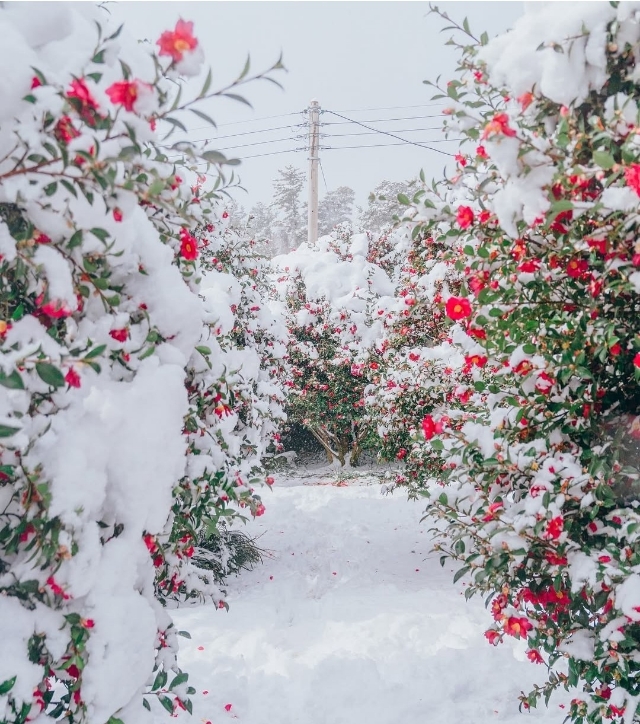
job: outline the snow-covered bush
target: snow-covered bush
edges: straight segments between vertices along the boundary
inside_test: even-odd
[[[200,261],[210,227],[219,224],[216,193],[185,184],[187,159],[203,159],[216,176],[226,161],[221,154],[180,144],[179,162],[169,163],[163,131],[182,124],[178,116],[213,95],[210,72],[198,96],[180,101],[181,76],[198,75],[204,58],[191,24],[181,20],[157,40],[158,51],[127,38],[95,5],[43,4],[34,6],[9,3],[0,11],[0,66],[4,69],[0,115],[0,434],[2,438],[0,478],[0,720],[17,724],[51,717],[93,724],[146,721],[152,708],[189,708],[187,677],[176,665],[177,634],[165,605],[170,601],[209,598],[224,607],[223,593],[191,560],[203,533],[213,532],[220,517],[233,518],[243,505],[257,516],[264,508],[251,489],[258,463],[281,413],[269,366],[277,362],[277,324],[243,305],[256,305],[248,264],[236,270],[235,288],[227,296],[211,294],[225,272]],[[241,343],[233,339],[233,327],[244,323],[258,339]],[[234,85],[249,81],[246,68]]]
[[[468,580],[466,595],[487,592],[495,622],[485,635],[495,645],[506,635],[527,639],[530,660],[548,666],[548,683],[521,697],[523,708],[531,707],[559,686],[583,689],[570,705],[569,718],[578,724],[608,720],[638,721],[638,623],[640,619],[639,535],[640,323],[640,249],[637,245],[640,203],[639,85],[640,17],[634,4],[541,4],[517,22],[513,31],[492,41],[474,38],[464,23],[460,77],[441,90],[451,101],[446,113],[448,129],[465,136],[455,175],[415,200],[414,267],[424,301],[422,321],[411,327],[405,344],[400,319],[390,331],[380,389],[369,391],[384,434],[391,438],[406,424],[411,431],[398,455],[410,461],[400,481],[430,498],[429,514],[439,519],[439,550],[462,564],[455,578]]]
[[[366,234],[351,235],[349,230],[338,228],[332,235],[321,237],[313,248],[304,242],[297,251],[273,258],[275,292],[289,324],[289,362],[291,369],[287,385],[290,389],[288,416],[290,421],[303,424],[323,446],[330,462],[337,461],[341,465],[356,465],[363,449],[370,444],[373,430],[364,409],[363,391],[367,383],[377,379],[378,364],[374,344],[379,335],[386,302],[392,302],[393,282],[379,263],[372,262],[372,237]]]

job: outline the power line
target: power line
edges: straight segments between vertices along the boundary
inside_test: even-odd
[[[300,115],[303,112],[297,111],[297,112],[275,115],[257,118],[219,124],[216,124],[216,128],[232,126],[247,123],[251,123],[261,121]],[[211,124],[207,125],[196,127],[189,129],[190,131],[199,130],[206,128],[210,128]]]
[[[406,140],[401,143],[375,144],[364,145],[344,146],[335,147],[327,146],[321,146],[319,150],[335,150],[348,149],[371,148],[408,145]],[[439,139],[441,140],[430,141],[430,143],[435,143],[459,141],[463,139]],[[433,150],[446,155],[452,156],[455,155],[436,149],[427,149],[429,150]],[[428,148],[427,146],[423,146],[419,144],[410,144],[413,145],[419,145],[423,148]]]
[[[363,121],[356,121],[350,118],[348,121],[323,123],[322,126],[333,125],[344,125],[348,122],[363,123],[375,123],[411,120],[431,118],[442,118],[442,113],[438,114],[429,114],[416,116],[393,118],[370,119],[366,119]],[[338,113],[327,110],[322,111],[324,112],[339,115]],[[339,117],[346,118],[343,115]]]
[[[305,124],[292,124],[284,126],[255,130],[215,137],[210,136],[202,138],[177,141],[175,145],[179,143],[194,143],[202,141],[216,141],[224,139],[233,138],[249,135],[253,135],[257,133],[264,133],[281,130],[288,129],[300,128],[305,126]]]
[[[407,144],[416,146],[428,150],[434,151],[443,155],[451,156],[455,155],[436,148],[430,147],[420,143],[401,138],[400,136],[368,126],[363,123],[342,115],[334,111],[325,111],[331,114],[343,119],[346,121],[354,123],[363,127],[371,131],[376,131],[382,135],[386,135]]]
[[[375,135],[380,131],[363,131],[365,132],[343,133],[320,134],[323,136],[330,138],[353,136],[358,136]],[[442,130],[442,126],[437,126],[433,127],[420,128],[408,129],[396,129],[389,132],[397,133],[401,133],[436,130]]]
[[[323,160],[319,159],[319,163],[325,187],[325,190],[328,194],[328,188],[325,175],[323,166],[322,161]]]
[[[393,110],[414,108],[429,107],[438,106],[442,104],[436,103],[428,103],[426,104],[385,107],[353,109],[341,109],[340,112],[362,112],[366,111],[389,110]]]

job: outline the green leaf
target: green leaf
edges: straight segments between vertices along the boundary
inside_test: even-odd
[[[443,451],[444,447],[442,440],[438,439],[434,439],[432,440],[431,441],[431,445],[432,449],[439,451]]]
[[[243,69],[241,73],[238,78],[238,80],[242,80],[248,73],[250,69],[250,56],[248,55]]]
[[[458,570],[455,574],[453,579],[453,583],[455,583],[468,573],[470,569],[470,566],[464,566],[464,567]]]
[[[398,202],[403,205],[409,206],[411,203],[410,199],[404,194],[400,192],[397,197]]]
[[[77,246],[81,245],[83,236],[83,230],[77,230],[71,237],[66,245],[71,249]]]
[[[244,104],[253,109],[252,104],[243,97],[239,95],[230,93],[223,93],[222,96],[223,96]]]
[[[180,630],[182,631],[177,631],[176,634],[185,638],[190,639],[192,638],[190,633],[188,631]]]
[[[9,389],[16,389],[25,390],[24,383],[21,376],[17,370],[13,370],[11,374],[7,375],[2,371],[0,369],[0,385],[1,385]]]
[[[14,685],[17,679],[17,675],[12,678],[0,683],[0,695],[4,695],[10,691]]]
[[[4,438],[12,436],[20,430],[20,428],[16,428],[0,424],[0,438]]]
[[[47,384],[55,388],[62,387],[65,385],[64,377],[61,371],[52,364],[44,362],[37,362],[35,366],[38,376]]]
[[[197,116],[215,128],[217,128],[217,124],[215,122],[210,116],[203,112],[196,109],[189,109],[191,113],[195,114]]]
[[[173,690],[175,687],[188,681],[189,676],[188,673],[181,672],[174,678],[169,687],[169,690]]]
[[[166,671],[162,670],[158,672],[158,673],[154,681],[152,686],[152,690],[155,691],[164,687],[168,679],[168,675]]]
[[[103,242],[105,242],[110,236],[109,232],[104,229],[98,227],[90,229],[91,233]]]
[[[51,196],[56,193],[57,187],[57,182],[53,182],[44,187],[44,191],[46,196]]]
[[[204,97],[210,88],[212,80],[212,71],[210,67],[209,69],[203,87],[200,93],[199,97]]]
[[[227,162],[226,157],[221,153],[217,151],[213,150],[209,150],[201,153],[201,158],[209,162],[219,164],[223,164]]]
[[[148,189],[148,194],[151,196],[155,196],[161,193],[165,188],[166,184],[163,179],[155,179],[150,185]]]
[[[612,168],[616,164],[614,157],[610,153],[603,151],[594,151],[592,156],[595,163],[602,168],[608,170]]]
[[[165,696],[159,696],[158,698],[163,707],[170,713],[173,713],[173,703],[171,699]]]
[[[213,352],[212,351],[209,347],[205,346],[196,346],[195,349],[204,356],[209,355]]]
[[[106,348],[106,344],[102,344],[94,348],[85,355],[84,359],[86,360],[94,358],[102,354]]]
[[[168,116],[163,118],[163,120],[169,123],[175,127],[177,127],[184,131],[184,132],[188,132],[187,129],[182,122],[174,118]]]

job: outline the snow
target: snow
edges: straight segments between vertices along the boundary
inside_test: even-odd
[[[516,696],[543,678],[543,667],[538,671],[525,657],[526,643],[512,639],[493,649],[482,635],[492,620],[480,599],[464,600],[462,588],[451,585],[452,569],[440,567],[437,555],[429,553],[431,545],[427,522],[420,523],[425,505],[408,501],[401,493],[384,497],[377,481],[367,476],[342,480],[323,473],[310,477],[300,468],[296,478],[277,477],[273,494],[264,497],[268,512],[247,529],[269,553],[262,566],[228,582],[230,612],[208,608],[174,611],[175,625],[190,632],[192,639],[181,644],[179,664],[190,673],[189,683],[195,687],[193,721],[215,724],[236,718],[242,724],[385,724],[456,721],[477,724],[488,722],[522,723]],[[549,708],[532,711],[534,721],[559,722],[565,717],[555,696]],[[185,724],[192,719],[183,713],[177,719]]]

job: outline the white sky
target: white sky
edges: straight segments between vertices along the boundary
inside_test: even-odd
[[[264,80],[244,87],[242,94],[253,104],[253,110],[229,99],[217,99],[204,108],[219,124],[218,136],[259,131],[233,138],[220,139],[213,147],[222,148],[244,144],[258,144],[224,151],[229,156],[244,156],[305,147],[304,131],[302,110],[316,97],[324,110],[334,110],[373,126],[425,144],[443,137],[439,130],[410,130],[440,126],[440,117],[424,117],[439,113],[439,106],[428,106],[435,91],[421,82],[442,75],[444,81],[453,77],[456,58],[454,50],[444,45],[451,32],[440,33],[443,23],[436,15],[428,15],[428,2],[395,2],[154,2],[120,2],[108,5],[115,17],[125,21],[129,34],[155,42],[163,30],[173,28],[178,18],[195,21],[194,31],[214,72],[213,88],[221,87],[238,75],[249,52],[253,71],[263,70],[277,60],[281,50],[286,71],[275,76],[284,87],[284,92]],[[370,191],[383,179],[400,180],[415,176],[423,167],[428,178],[441,172],[447,157],[412,146],[398,146],[320,151],[328,190],[344,184],[356,190],[357,204],[364,204]],[[248,159],[238,168],[247,193],[240,191],[235,196],[247,209],[257,201],[270,201],[271,183],[279,168],[290,164],[307,172],[307,152],[300,151]],[[438,6],[460,22],[466,16],[476,36],[486,30],[491,36],[504,31],[524,12],[523,2],[440,2]],[[335,138],[323,138],[322,145],[342,146],[395,143],[394,139],[377,134],[335,137],[339,133],[366,133],[366,129],[347,123],[328,126],[343,120],[324,112],[322,131]],[[188,113],[192,138],[217,137],[202,121]],[[451,149],[454,143],[435,143],[436,148]],[[387,110],[359,110],[395,106]],[[326,190],[321,176],[320,195]],[[265,116],[285,116],[262,120]]]

